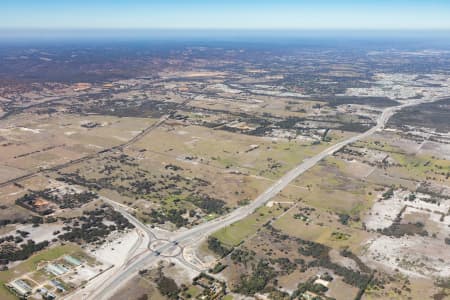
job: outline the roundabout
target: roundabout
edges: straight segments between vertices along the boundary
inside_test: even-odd
[[[174,257],[180,255],[182,251],[182,248],[178,245],[174,243],[167,240],[155,240],[149,245],[149,249],[155,253],[156,255],[166,257]]]

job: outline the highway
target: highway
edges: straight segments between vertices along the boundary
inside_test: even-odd
[[[96,285],[92,293],[88,294],[84,299],[88,300],[93,299],[108,299],[116,292],[141,269],[151,266],[161,259],[174,258],[190,269],[201,271],[194,263],[187,260],[183,254],[183,248],[188,246],[197,245],[199,240],[233,223],[243,219],[254,212],[258,208],[264,205],[286,187],[299,176],[316,165],[319,162],[325,158],[332,155],[347,145],[367,137],[379,130],[383,129],[390,117],[400,110],[406,107],[416,105],[426,101],[418,100],[397,106],[384,109],[377,120],[377,124],[367,131],[340,142],[330,147],[316,155],[305,160],[287,173],[256,198],[249,205],[238,208],[229,214],[199,225],[188,230],[180,231],[171,233],[164,237],[157,238],[150,228],[129,214],[124,207],[107,201],[111,204],[123,214],[135,225],[142,230],[146,232],[149,236],[149,251],[145,253],[133,258],[133,261],[125,265],[121,269],[99,285]],[[151,248],[150,245],[158,241],[162,241],[161,246]]]

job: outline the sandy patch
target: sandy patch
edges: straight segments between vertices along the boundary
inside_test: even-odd
[[[344,256],[340,255],[339,251],[335,249],[331,249],[329,253],[331,261],[345,267],[356,271],[360,271],[360,270],[357,264],[354,260]]]
[[[33,240],[37,243],[39,243],[45,241],[50,241],[54,238],[57,237],[52,233],[60,229],[64,226],[58,223],[45,223],[47,224],[42,224],[38,227],[33,227],[32,224],[22,225],[16,227],[16,230],[20,230],[22,231],[29,232],[29,235],[23,240],[27,240],[29,239]],[[5,235],[5,236],[10,234],[10,233]]]
[[[27,132],[31,132],[35,134],[37,134],[41,133],[42,130],[40,129],[34,129],[23,127],[19,127],[19,130]]]
[[[450,160],[450,144],[446,144],[438,143],[430,141],[426,141],[422,146],[417,154],[422,155],[433,155],[444,158],[445,159]]]
[[[367,264],[376,268],[380,267],[393,272],[396,268],[403,273],[411,276],[420,277],[438,276],[445,277],[450,276],[450,251],[444,251],[445,245],[442,240],[435,239],[427,237],[413,236],[405,236],[400,238],[396,238],[385,236],[381,236],[370,240],[364,245],[365,249],[363,252],[362,260]]]
[[[440,216],[432,218],[439,218],[442,215],[446,215],[450,208],[450,201],[444,201],[436,203],[430,202],[430,195],[418,193],[415,194],[416,198],[412,201],[408,200],[408,196],[412,193],[406,190],[404,191],[395,191],[393,196],[389,199],[377,201],[368,213],[364,221],[367,229],[372,230],[387,228],[392,224],[397,216],[405,206],[416,209],[416,210],[430,213],[430,215],[435,215]]]
[[[114,234],[108,238],[108,241],[103,244],[100,248],[96,249],[90,254],[100,261],[116,266],[121,265],[126,262],[127,257],[129,252],[138,241],[138,235],[135,229],[125,234]]]

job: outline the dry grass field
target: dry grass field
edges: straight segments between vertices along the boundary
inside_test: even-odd
[[[0,143],[1,152],[0,161],[1,179],[6,180],[22,175],[28,171],[32,171],[57,165],[124,143],[155,122],[153,119],[127,118],[121,118],[105,116],[82,116],[58,114],[51,117],[28,115],[26,120],[23,120],[24,116],[20,115],[11,119],[1,121],[1,134],[3,138]]]

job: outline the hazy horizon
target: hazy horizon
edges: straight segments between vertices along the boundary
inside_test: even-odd
[[[450,37],[450,29],[441,29],[437,30],[427,29],[422,30],[410,29],[406,30],[390,29],[377,30],[373,29],[275,29],[271,28],[251,29],[247,29],[243,28],[239,29],[218,29],[190,28],[179,29],[167,28],[143,28],[123,29],[119,28],[99,29],[94,28],[88,29],[60,28],[62,29],[48,28],[22,28],[8,29],[0,28],[0,38],[79,38],[143,38],[147,39],[162,38],[228,38],[267,38],[271,39],[308,38],[357,38],[355,39],[366,38],[371,39],[376,38],[424,39],[441,39],[445,37]]]
[[[341,1],[325,0],[308,1],[304,0],[281,0],[277,1],[265,0],[238,0],[218,1],[196,0],[189,1],[173,0],[155,0],[151,1],[135,0],[115,0],[111,1],[101,0],[58,1],[48,0],[37,1],[25,0],[15,0],[0,4],[0,28],[5,29],[30,28],[43,28],[102,29],[115,28],[130,29],[134,28],[175,29],[197,28],[202,29],[350,29],[389,30],[414,29],[450,29],[450,2],[442,0],[421,1],[417,0],[389,0],[368,1],[346,0]]]

